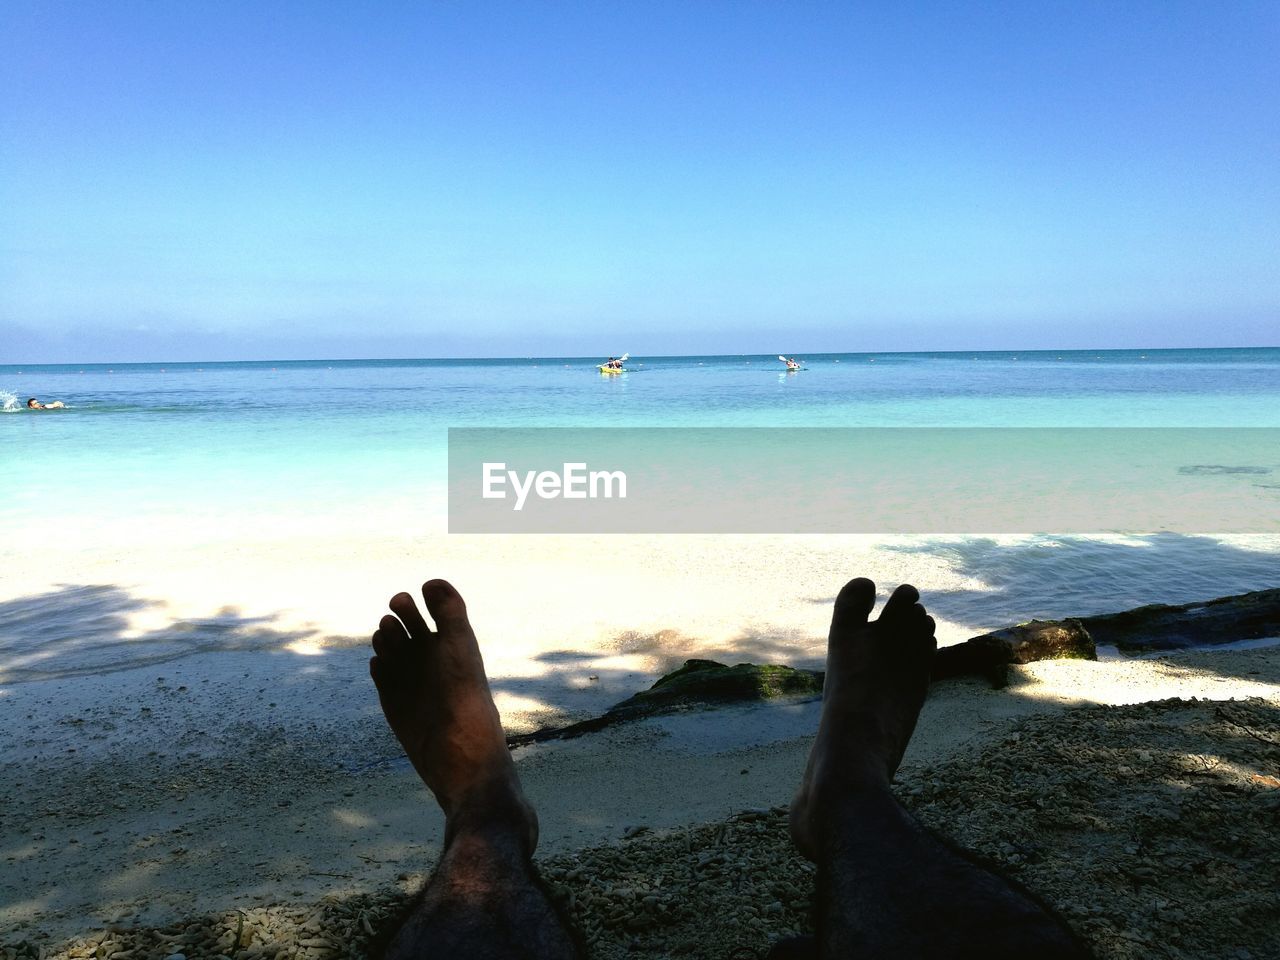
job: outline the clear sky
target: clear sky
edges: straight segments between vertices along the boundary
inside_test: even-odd
[[[7,0],[0,9],[0,362],[803,351],[1280,345],[1280,3],[1265,2],[750,3],[278,3]]]

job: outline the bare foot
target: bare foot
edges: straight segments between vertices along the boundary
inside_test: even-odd
[[[904,584],[893,593],[876,621],[867,622],[875,601],[875,584],[860,577],[847,583],[836,599],[829,639],[821,721],[802,782],[790,809],[791,834],[799,850],[811,860],[816,859],[819,835],[843,797],[858,789],[887,789],[910,739],[928,688],[930,664],[936,647],[933,619],[927,615],[915,587]]]
[[[437,629],[430,629],[409,593],[399,593],[389,601],[395,616],[384,616],[371,640],[376,655],[370,661],[370,670],[386,719],[422,779],[434,794],[446,817],[446,845],[460,833],[497,831],[515,834],[531,856],[537,841],[537,818],[531,806],[525,801],[488,684],[481,655],[462,597],[447,581],[433,580],[423,584],[422,595]]]

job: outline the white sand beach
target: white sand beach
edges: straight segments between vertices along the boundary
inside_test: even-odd
[[[456,538],[255,543],[228,551],[155,545],[108,556],[71,551],[37,570],[12,564],[0,610],[33,641],[6,659],[0,690],[0,777],[4,794],[0,937],[52,946],[108,924],[149,927],[256,905],[302,903],[420,882],[439,850],[441,818],[384,725],[366,669],[367,637],[391,592],[444,573],[466,594],[506,725],[513,732],[597,714],[694,654],[723,660],[820,665],[831,598],[848,575],[869,574],[885,589],[911,579],[935,612],[944,644],[1020,619],[1074,612],[1049,582],[1020,594],[978,576],[951,552],[865,538],[637,538],[623,551],[609,538]],[[789,801],[818,715],[815,701],[687,713],[620,726],[585,738],[517,749],[518,768],[543,822],[540,855],[552,856],[619,840],[629,832],[682,828]],[[940,682],[930,698],[899,780],[908,784],[917,769],[970,754],[1006,734],[1019,720],[1091,704],[1126,704],[1170,698],[1259,698],[1280,705],[1280,649],[1267,647],[1095,662],[1046,662],[1015,668],[1012,685],[997,692],[978,679]],[[1072,547],[993,539],[981,547],[998,576],[1004,551],[1019,559]],[[1171,546],[1143,540],[1090,546],[1094,556],[1133,562]],[[1214,548],[1250,570],[1269,544],[1236,544]],[[1088,612],[1131,607],[1135,582],[1119,581],[1115,597],[1100,597]],[[1182,583],[1159,600],[1206,596],[1204,583]]]

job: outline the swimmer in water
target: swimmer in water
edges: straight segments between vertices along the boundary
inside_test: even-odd
[[[54,401],[48,404],[42,403],[35,397],[32,397],[27,400],[26,405],[28,409],[36,410],[49,409],[63,409],[66,405],[61,401]]]

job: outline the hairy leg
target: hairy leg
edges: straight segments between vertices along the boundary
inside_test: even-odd
[[[544,960],[578,957],[576,943],[545,893],[530,859],[537,844],[537,817],[523,795],[488,685],[480,651],[461,596],[444,580],[432,580],[422,586],[423,599],[436,627],[431,630],[409,594],[397,594],[389,604],[395,616],[385,616],[374,634],[370,669],[387,721],[445,815],[445,849],[427,888],[387,950],[389,960],[405,958],[526,958]]]
[[[897,802],[889,787],[911,736],[928,689],[930,660],[936,647],[933,624],[913,587],[904,584],[894,592],[876,621],[869,621],[876,589],[869,580],[855,579],[837,597],[830,634],[822,718],[802,783],[791,808],[791,833],[800,851],[818,865],[818,934],[814,954],[825,958],[1002,957],[1081,958],[1090,954],[1063,923],[1010,881],[984,868],[929,833]]]

